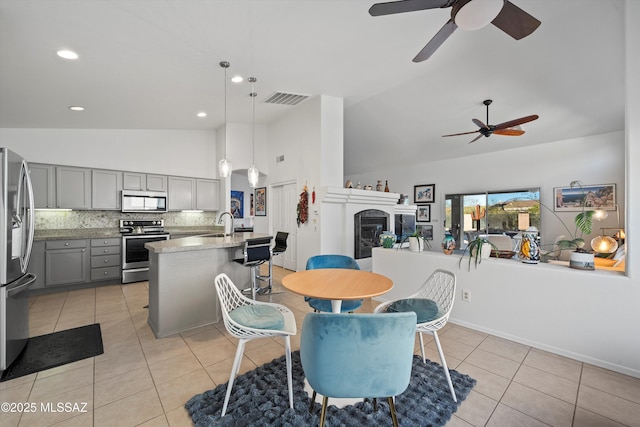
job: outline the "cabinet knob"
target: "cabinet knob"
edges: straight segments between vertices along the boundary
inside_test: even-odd
[[[105,258],[104,263],[107,263],[109,261],[106,259]]]
[[[102,274],[106,275],[109,273],[106,271]]]
[[[104,249],[104,253],[108,253],[108,249]]]
[[[65,243],[65,246],[69,246],[69,243]]]

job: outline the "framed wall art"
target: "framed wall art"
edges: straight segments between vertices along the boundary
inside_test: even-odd
[[[255,216],[266,216],[266,187],[255,188]]]
[[[416,221],[421,222],[430,222],[431,220],[431,205],[422,205],[417,207],[417,212]]]
[[[231,203],[230,205],[231,209],[231,213],[234,218],[244,218],[243,212],[244,208],[244,192],[240,191],[236,191],[232,190],[231,193]]]
[[[435,184],[430,184],[426,185],[414,185],[414,203],[430,203],[434,202],[435,188]]]
[[[417,224],[416,226],[416,230],[419,234],[421,236],[427,240],[433,240],[433,225],[427,224]]]
[[[609,210],[616,210],[616,203],[615,184],[598,184],[594,185],[586,185],[571,187],[558,187],[554,188],[554,211],[582,211],[584,202],[585,210],[594,210],[598,209]]]

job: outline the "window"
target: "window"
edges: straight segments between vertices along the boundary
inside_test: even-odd
[[[512,237],[521,231],[533,226],[540,230],[540,188],[511,190],[491,191],[484,193],[445,195],[445,229],[451,232],[456,241],[457,248],[463,248],[478,234],[504,234]]]

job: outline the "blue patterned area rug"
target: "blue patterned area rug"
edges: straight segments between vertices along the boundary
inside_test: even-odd
[[[226,390],[226,383],[191,398],[185,405],[196,427],[215,426],[318,426],[321,404],[316,403],[314,413],[309,413],[310,398],[303,388],[304,375],[298,351],[292,353],[294,408],[289,408],[285,356],[281,357],[236,378],[225,417],[220,416]],[[477,382],[470,377],[451,369],[450,374],[458,399],[457,403],[453,401],[441,365],[428,361],[424,365],[420,356],[414,355],[411,381],[406,391],[396,398],[396,408],[399,424],[403,426],[444,426]],[[386,398],[378,398],[378,411],[373,411],[373,403],[368,399],[341,409],[332,406],[330,398],[325,426],[391,426],[392,422]]]

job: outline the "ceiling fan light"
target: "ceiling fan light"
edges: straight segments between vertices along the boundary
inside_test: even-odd
[[[251,188],[256,188],[258,184],[259,178],[259,172],[257,168],[253,163],[252,165],[248,170],[248,178],[249,184]]]
[[[504,5],[504,0],[471,0],[460,8],[455,15],[454,20],[456,25],[462,29],[468,31],[472,31],[480,29],[492,22],[500,12]]]

